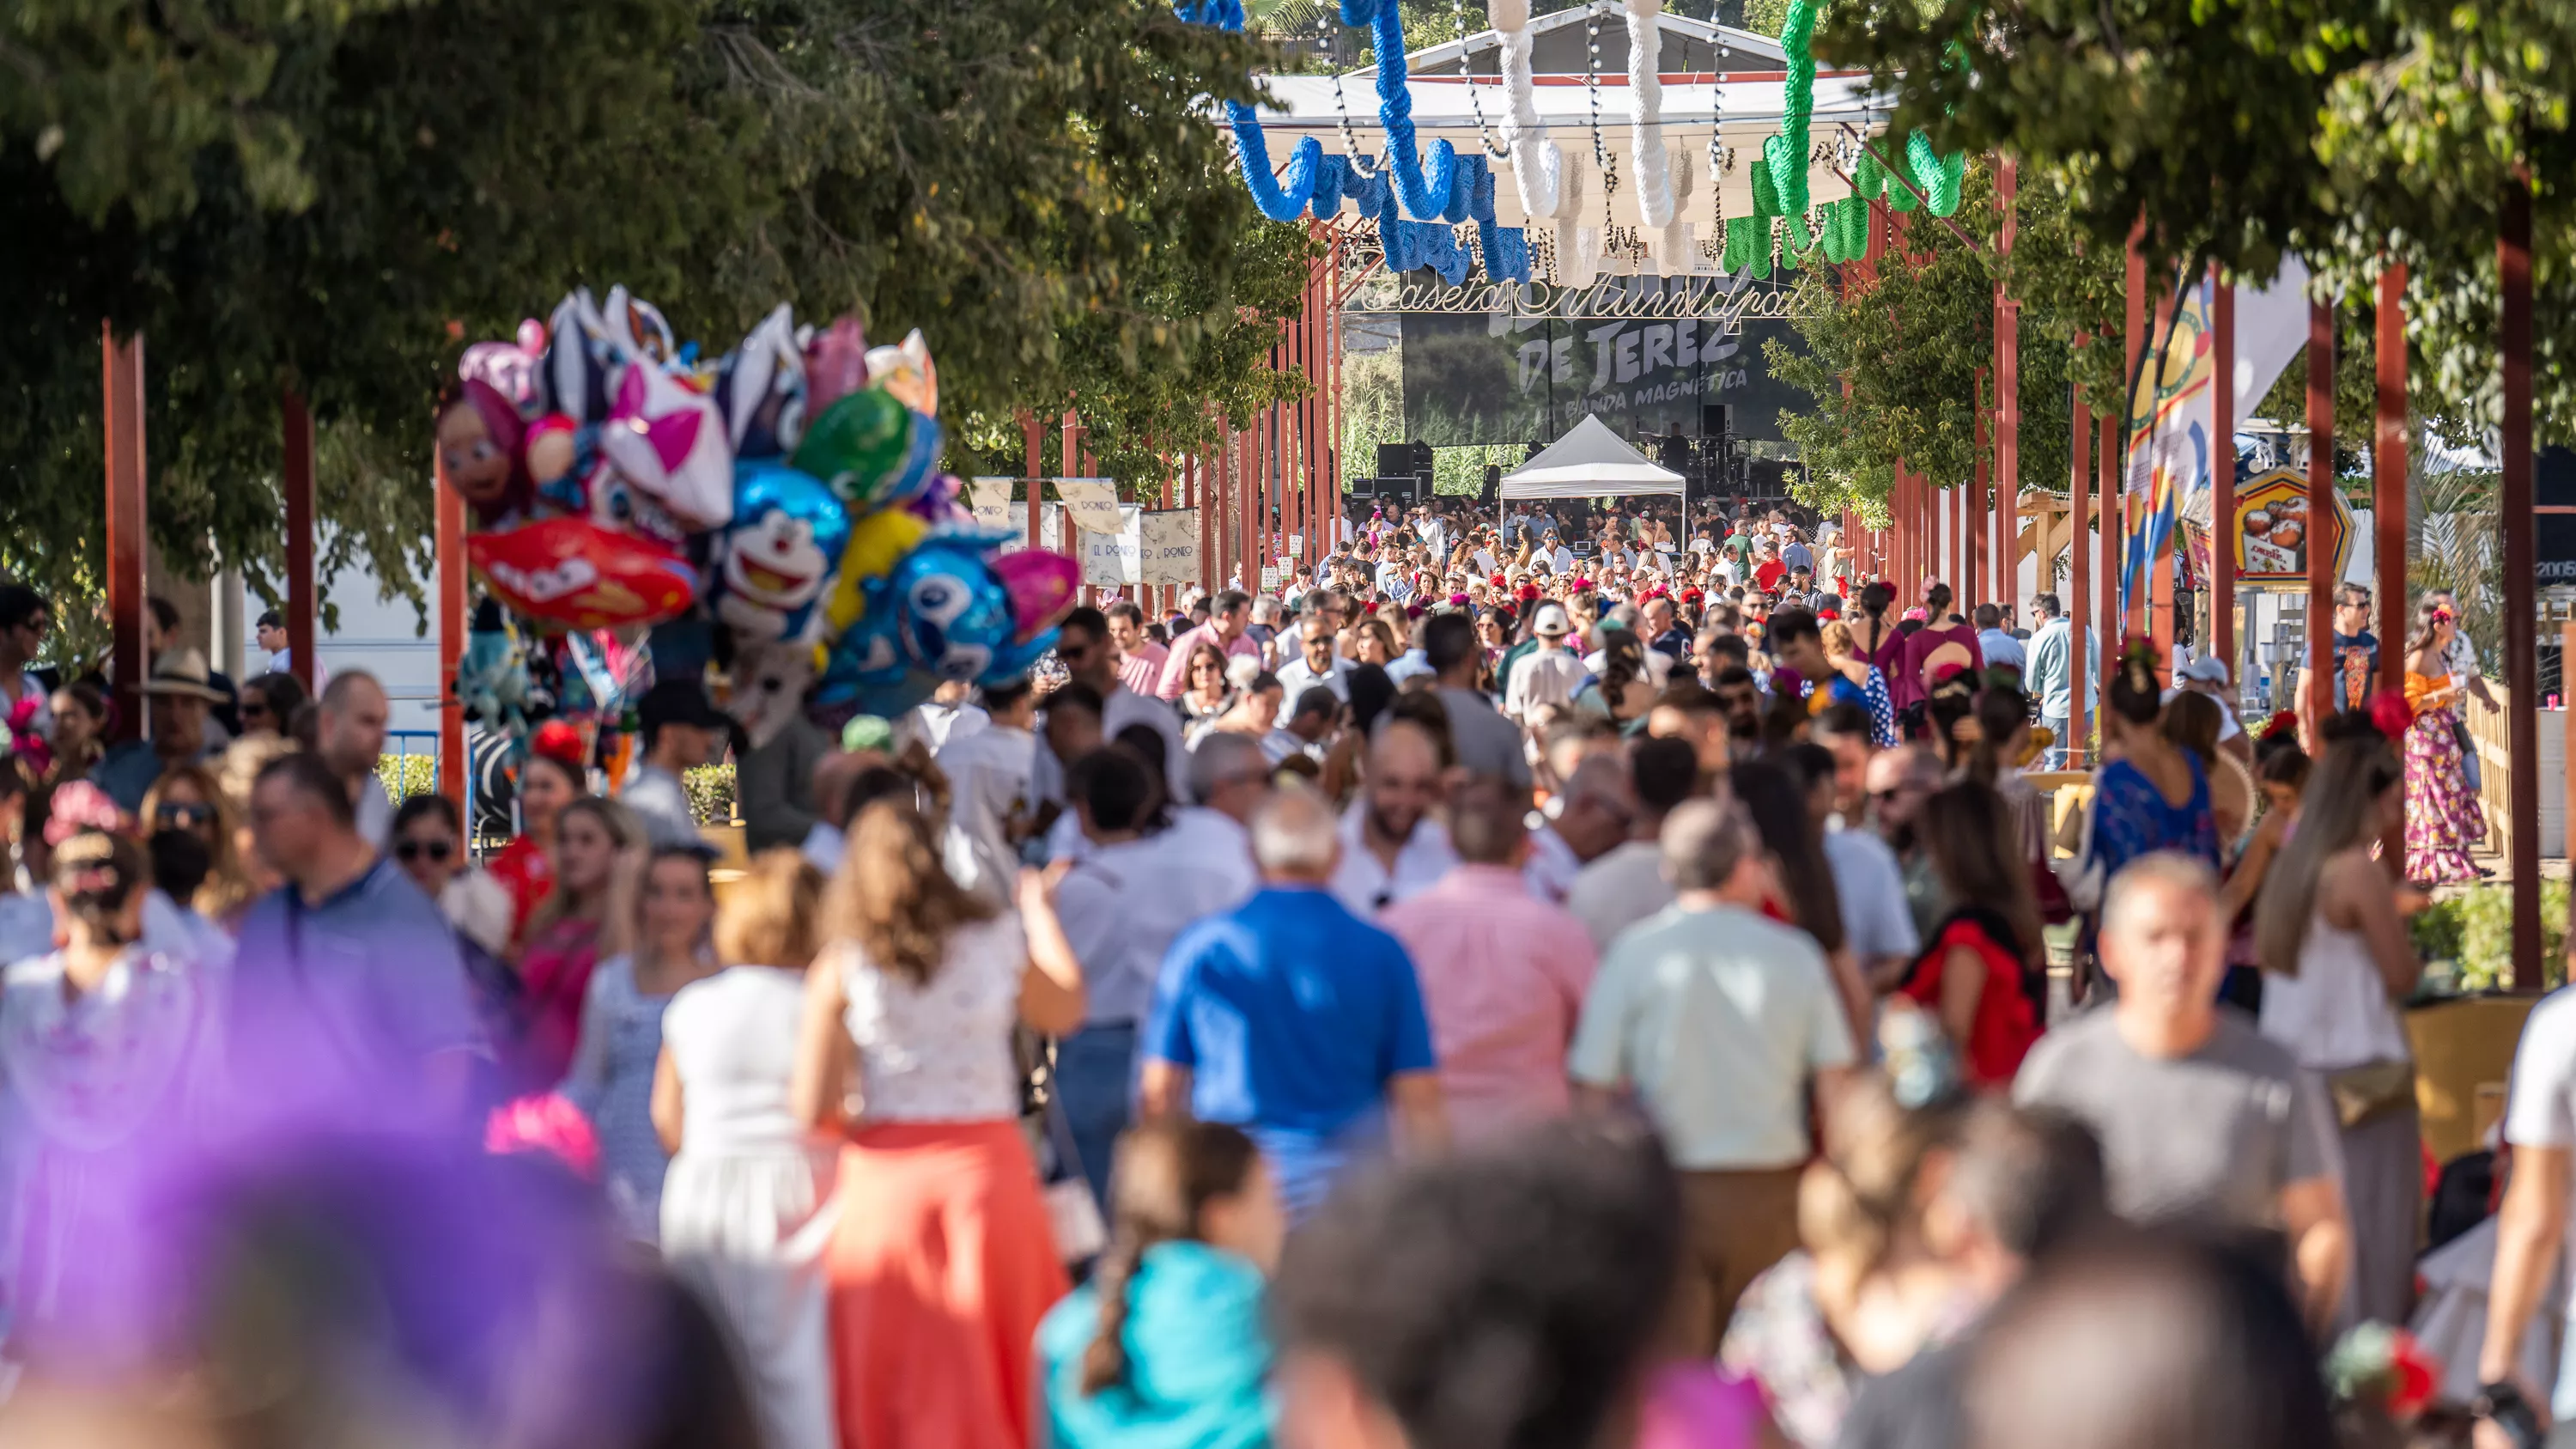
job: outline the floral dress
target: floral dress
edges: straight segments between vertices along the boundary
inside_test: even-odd
[[[0,1194],[0,1340],[9,1359],[21,1360],[30,1346],[131,1351],[138,1325],[117,1316],[146,1302],[155,1273],[147,1247],[158,1235],[140,1219],[137,1187],[161,1137],[191,1127],[214,1061],[212,975],[169,957],[134,948],[114,963],[94,990],[73,996],[66,987],[65,956],[58,952],[13,963],[0,978],[0,1087],[6,1102],[5,1194]],[[119,1251],[99,1252],[100,1244],[125,1244]]]
[[[2468,787],[2456,712],[2447,705],[2427,705],[2430,695],[2451,685],[2451,675],[2426,676],[2408,672],[2405,692],[2416,713],[2404,737],[2406,877],[2419,884],[2443,884],[2477,879],[2477,870],[2467,852],[2487,833],[2487,822],[2477,796]]]

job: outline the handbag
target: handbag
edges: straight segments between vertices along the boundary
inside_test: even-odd
[[[2098,910],[2107,884],[2108,870],[2095,851],[2095,829],[2101,802],[2101,792],[2098,783],[2085,805],[2080,845],[2071,863],[2057,871],[2067,900],[2077,912],[2090,914]]]
[[[1052,1238],[1060,1260],[1071,1266],[1095,1257],[1107,1247],[1108,1235],[1099,1205],[1082,1170],[1081,1160],[1061,1111],[1060,1098],[1052,1093],[1042,1110],[1056,1176],[1041,1189]]]
[[[2341,1126],[2349,1131],[2385,1117],[2415,1103],[2415,1067],[2411,1061],[2397,1060],[2368,1063],[2325,1073],[2326,1083]]]

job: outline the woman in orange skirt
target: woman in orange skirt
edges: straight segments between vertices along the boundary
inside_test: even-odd
[[[1037,876],[1024,878],[1018,913],[998,913],[957,886],[944,867],[934,828],[908,800],[878,800],[859,815],[825,909],[829,944],[810,966],[794,1106],[811,1126],[844,1135],[835,1233],[824,1255],[839,1440],[848,1449],[1024,1449],[1030,1443],[1032,1341],[1043,1315],[1069,1288],[1047,1222],[1035,1166],[1017,1126],[1021,1079],[1010,1045],[1015,1021],[1055,1036],[1080,1027],[1085,1005],[1080,971]]]

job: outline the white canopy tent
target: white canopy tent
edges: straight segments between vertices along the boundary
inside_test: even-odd
[[[1634,494],[1684,496],[1686,481],[1683,475],[1649,461],[1594,415],[1587,415],[1564,436],[1519,467],[1502,476],[1499,495],[1503,501],[1629,495]]]

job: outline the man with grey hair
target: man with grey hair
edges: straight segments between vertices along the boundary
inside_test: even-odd
[[[1675,903],[1613,940],[1583,1009],[1568,1062],[1579,1102],[1604,1110],[1622,1093],[1634,1093],[1657,1125],[1682,1175],[1689,1244],[1684,1273],[1691,1349],[1713,1355],[1738,1298],[1752,1279],[1797,1247],[1797,1183],[1814,1146],[1809,1125],[1817,1105],[1829,1108],[1857,1055],[1828,961],[1811,936],[1760,914],[1772,881],[1758,835],[1740,805],[1690,798],[1668,814],[1661,835],[1665,870],[1676,891]]]
[[[2099,949],[2103,969],[2119,989],[2117,1000],[2049,1033],[2032,1049],[2015,1079],[2015,1101],[2062,1110],[2089,1126],[2102,1144],[2111,1207],[2134,1222],[2181,1221],[2246,1236],[2277,1259],[2299,1288],[2313,1328],[2325,1329],[2337,1315],[2348,1273],[2349,1239],[2336,1117],[2324,1088],[2288,1051],[2216,1004],[2227,933],[2218,909],[2216,880],[2205,863],[2162,851],[2133,861],[2111,881],[2104,905]]]
[[[1390,1123],[1407,1148],[1437,1149],[1448,1135],[1429,1029],[1414,965],[1397,939],[1350,912],[1329,888],[1343,853],[1340,827],[1326,801],[1299,785],[1276,792],[1254,815],[1250,833],[1264,886],[1244,904],[1183,931],[1164,958],[1144,1039],[1143,1105],[1151,1115],[1181,1114],[1242,1127],[1260,1145],[1290,1212],[1300,1218],[1320,1204],[1345,1166],[1376,1154],[1388,1140]]]
[[[1249,897],[1259,885],[1249,827],[1272,792],[1268,762],[1258,743],[1247,735],[1212,731],[1189,756],[1188,785],[1195,804],[1174,809],[1171,827],[1155,838],[1160,866],[1152,875],[1156,892],[1177,891],[1194,907],[1187,920],[1232,907]]]

